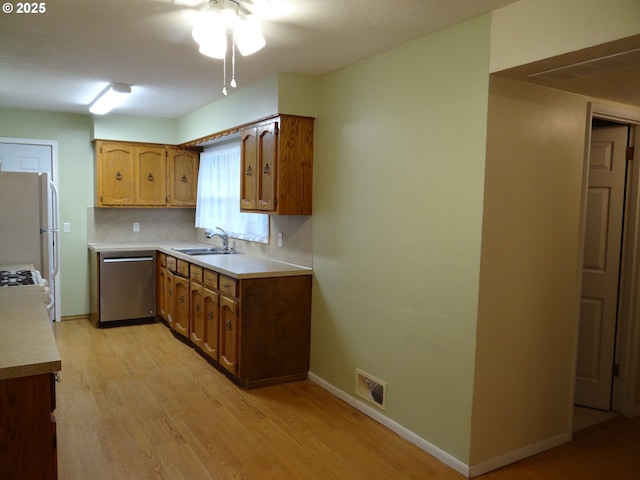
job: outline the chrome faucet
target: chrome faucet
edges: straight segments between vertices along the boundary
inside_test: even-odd
[[[212,237],[217,237],[221,238],[223,245],[223,247],[225,251],[229,251],[228,238],[229,240],[228,233],[220,227],[216,227],[216,230],[218,230],[222,233],[215,233],[210,231],[205,235],[207,239],[214,238]]]

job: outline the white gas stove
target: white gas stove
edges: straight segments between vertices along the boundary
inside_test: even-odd
[[[34,269],[33,265],[23,264],[19,265],[0,265],[0,288],[5,287],[38,286],[42,287],[44,296],[44,302],[49,310],[53,305],[53,300],[48,283],[41,275],[39,271]]]
[[[5,270],[0,270],[0,287],[33,285],[39,285],[44,286],[43,280],[40,273],[36,270],[29,270],[22,269],[13,271]]]

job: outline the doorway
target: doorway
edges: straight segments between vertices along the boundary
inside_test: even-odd
[[[588,181],[585,195],[584,248],[575,391],[574,432],[587,417],[592,424],[599,419],[605,421],[618,414],[633,416],[638,414],[637,386],[638,359],[640,350],[637,299],[639,290],[638,279],[638,252],[640,248],[639,221],[639,191],[640,171],[633,161],[634,153],[633,148],[639,119],[608,107],[592,105],[591,147],[588,158]]]

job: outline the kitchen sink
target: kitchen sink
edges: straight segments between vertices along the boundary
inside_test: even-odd
[[[233,254],[238,253],[231,249],[227,250],[222,247],[204,247],[200,248],[174,248],[173,250],[187,255],[194,256],[204,255],[221,254]]]

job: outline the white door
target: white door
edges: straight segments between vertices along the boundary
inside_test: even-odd
[[[591,141],[582,283],[582,293],[579,328],[575,399],[576,404],[610,411],[613,375],[618,299],[625,191],[627,126],[593,128]]]
[[[0,170],[8,172],[29,172],[48,173],[51,180],[57,185],[57,141],[3,138],[0,138]],[[57,272],[53,275],[59,255],[59,247],[53,243],[49,246],[49,252],[43,252],[43,261],[48,262],[48,268],[43,267],[41,272],[48,281],[54,299],[54,303],[51,313],[52,320],[60,321],[61,317],[60,304],[60,280]],[[54,190],[50,188],[48,202],[49,208],[48,214],[48,226],[56,226],[57,214],[57,201]],[[50,233],[49,238],[53,241],[54,236]]]
[[[8,143],[0,142],[0,159],[1,165],[0,169],[3,171],[22,172],[49,172],[51,176],[53,174],[52,167],[52,145],[13,143]]]

